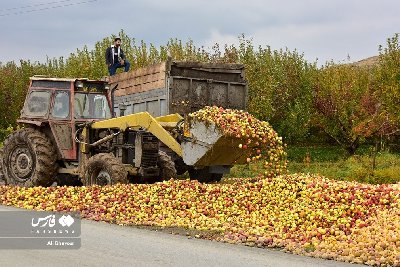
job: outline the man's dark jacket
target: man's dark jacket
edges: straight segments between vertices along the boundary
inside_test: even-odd
[[[112,47],[114,46],[111,46],[106,49],[105,59],[106,57],[106,63],[108,67],[110,64],[117,63],[113,61],[114,54],[113,56],[112,51]],[[125,55],[121,47],[120,48],[120,56],[124,61],[125,59]],[[114,47],[114,48],[116,52],[118,48],[116,47]]]

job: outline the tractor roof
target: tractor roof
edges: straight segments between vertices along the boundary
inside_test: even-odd
[[[29,78],[32,80],[49,81],[58,81],[71,82],[80,81],[98,83],[105,83],[105,81],[103,80],[93,80],[86,78],[59,78],[49,77],[42,75],[36,75],[32,77]]]

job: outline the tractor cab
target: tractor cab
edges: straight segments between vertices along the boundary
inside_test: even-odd
[[[21,120],[31,120],[44,122],[50,120],[98,120],[111,118],[111,114],[109,96],[109,86],[106,82],[86,79],[69,79],[47,78],[36,76],[32,77],[24,107],[21,113]]]
[[[18,122],[33,125],[39,127],[50,125],[48,134],[54,137],[54,141],[57,145],[60,158],[68,160],[76,160],[78,147],[75,141],[75,133],[78,124],[81,124],[86,121],[97,121],[112,118],[109,84],[104,81],[80,79],[51,78],[40,76],[35,76],[30,79],[30,84],[24,106],[21,112]]]

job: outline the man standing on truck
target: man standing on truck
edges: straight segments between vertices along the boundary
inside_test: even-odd
[[[112,45],[106,49],[106,55],[105,53],[106,63],[108,67],[109,73],[110,76],[115,75],[117,68],[121,68],[124,67],[125,72],[129,71],[130,67],[130,64],[128,60],[126,60],[125,54],[120,46],[121,44],[121,39],[117,36],[114,40],[114,45]]]

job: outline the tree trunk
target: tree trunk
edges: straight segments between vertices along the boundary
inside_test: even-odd
[[[374,149],[373,148],[372,162],[372,171],[374,171],[376,167],[376,159],[378,151],[378,142],[376,139]]]
[[[350,144],[345,148],[348,153],[350,156],[354,155],[356,151],[359,146],[358,143],[352,143]]]

